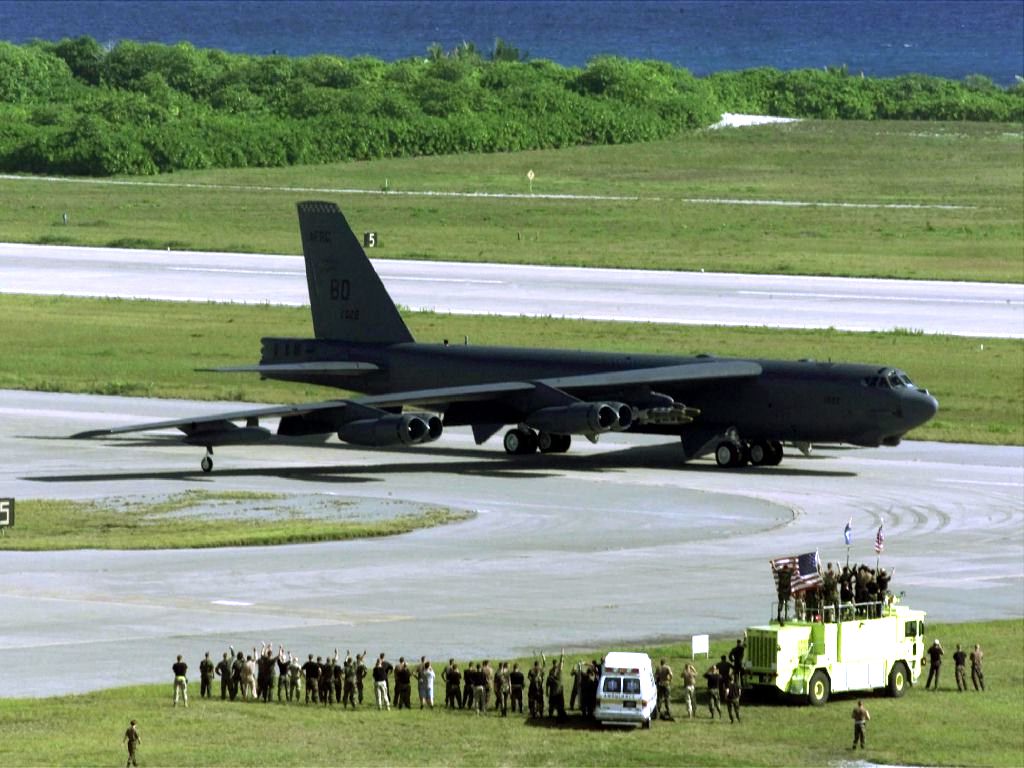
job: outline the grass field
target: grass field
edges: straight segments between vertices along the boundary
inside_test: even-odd
[[[338,396],[338,392],[312,386],[259,380],[254,375],[199,373],[194,368],[256,362],[260,336],[311,336],[309,314],[306,308],[39,297],[0,295],[0,328],[19,341],[0,356],[0,388],[197,399],[294,402]],[[900,367],[939,398],[941,408],[935,419],[910,434],[915,439],[1024,445],[1024,342],[1019,340],[975,339],[904,333],[865,333],[635,324],[537,318],[501,318],[408,313],[404,315],[417,339],[431,342],[468,335],[472,343],[612,350],[688,355],[709,352],[717,355],[878,363]]]
[[[402,159],[308,167],[187,172],[146,179],[120,179],[140,187],[86,179],[70,181],[0,179],[0,241],[286,253],[299,252],[294,205],[299,199],[326,198],[339,202],[356,231],[376,230],[380,240],[378,256],[592,266],[1024,282],[1024,147],[1020,125],[897,122],[809,121],[796,124],[692,133],[657,143],[502,154]],[[534,170],[533,196],[515,198],[423,196],[421,192],[528,194],[527,170]],[[719,204],[697,200],[775,201],[828,204],[807,206]],[[539,195],[618,195],[618,200],[550,199]],[[340,190],[380,191],[386,188],[398,194],[349,194]]]
[[[744,702],[742,724],[710,720],[702,708],[696,721],[684,718],[679,677],[689,645],[643,648],[656,660],[666,657],[678,676],[672,692],[675,722],[659,722],[649,731],[602,730],[580,721],[574,714],[566,725],[514,715],[506,719],[440,709],[380,712],[368,705],[354,712],[316,706],[210,701],[200,701],[192,674],[190,709],[172,708],[171,661],[167,660],[167,683],[115,689],[85,695],[40,699],[0,699],[0,764],[12,766],[73,766],[118,765],[126,753],[120,741],[131,717],[140,721],[140,766],[491,765],[552,766],[628,765],[633,766],[814,766],[847,764],[856,757],[884,765],[1019,766],[1024,762],[1024,731],[1021,727],[1024,621],[928,626],[928,638],[939,637],[947,651],[940,692],[926,692],[920,684],[900,700],[872,694],[863,698],[871,714],[866,750],[851,754],[853,694],[840,695],[823,708]],[[979,641],[986,653],[986,693],[957,693],[953,679],[952,651],[958,641],[967,648]],[[185,641],[182,650],[192,667],[208,649]],[[389,649],[388,658],[417,657],[423,651],[412,646],[409,650]],[[712,659],[729,649],[732,637],[712,643]],[[609,649],[566,656],[588,659]],[[701,673],[709,663],[701,658],[696,663]]]
[[[281,502],[285,497],[272,494],[245,492],[213,492],[192,490],[159,499],[106,499],[86,502],[67,500],[23,500],[18,503],[18,525],[0,537],[0,550],[45,551],[76,549],[169,549],[238,546],[259,546],[356,539],[396,535],[423,528],[463,521],[474,513],[392,502],[393,511],[368,509],[374,503],[330,497],[318,505],[297,508]]]

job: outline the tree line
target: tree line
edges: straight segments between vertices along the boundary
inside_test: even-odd
[[[784,71],[768,68],[718,73],[701,79],[669,63],[600,56],[581,68],[564,67],[547,60],[532,60],[501,40],[486,55],[469,43],[447,52],[433,45],[425,55],[389,63],[369,57],[244,55],[180,44],[169,45],[123,41],[109,48],[88,37],[16,45],[0,42],[0,170],[84,175],[149,174],[187,169],[312,164],[390,157],[509,151],[649,141],[714,124],[724,111],[810,118],[1024,121],[1024,85],[1002,88],[977,75],[961,82],[919,75],[880,79],[852,75],[843,68]]]

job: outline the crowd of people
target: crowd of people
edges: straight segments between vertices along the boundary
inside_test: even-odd
[[[403,656],[394,665],[382,651],[370,666],[366,651],[354,655],[347,650],[343,659],[336,648],[329,656],[301,655],[280,645],[275,652],[272,644],[264,643],[247,654],[230,647],[216,663],[207,652],[199,663],[200,697],[212,699],[215,682],[219,679],[221,700],[318,704],[355,708],[370,700],[381,710],[412,708],[414,681],[420,708],[434,708],[437,673],[431,661],[423,656],[411,666]],[[510,711],[522,713],[525,691],[531,717],[542,717],[546,697],[549,717],[565,718],[563,679],[564,654],[549,661],[543,652],[525,672],[518,663],[482,661],[461,666],[452,658],[439,674],[445,693],[445,708],[473,710],[482,715],[493,710],[506,717]],[[576,663],[571,673],[573,685],[569,708],[574,708],[578,699],[582,714],[592,716],[596,703],[600,664],[596,661]],[[174,677],[174,705],[188,706],[188,665],[180,655],[172,666]]]
[[[882,607],[892,594],[889,589],[893,573],[879,567],[873,568],[866,564],[840,566],[829,561],[825,570],[820,572],[820,583],[797,591],[792,588],[792,571],[784,571],[777,575],[778,605],[777,620],[784,623],[789,617],[789,600],[794,602],[793,618],[810,621],[819,620],[830,622],[860,618],[876,618],[881,616]]]

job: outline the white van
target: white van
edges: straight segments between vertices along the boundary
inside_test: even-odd
[[[657,694],[651,658],[645,653],[625,652],[610,652],[605,657],[599,684],[595,718],[603,724],[641,726],[649,729],[655,712],[657,701]]]

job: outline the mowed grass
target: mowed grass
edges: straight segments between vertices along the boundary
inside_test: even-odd
[[[193,490],[154,501],[142,499],[93,501],[51,500],[22,500],[17,503],[17,525],[0,538],[0,550],[41,551],[80,549],[169,549],[238,546],[259,546],[357,539],[396,535],[423,528],[469,520],[473,513],[434,506],[414,512],[372,519],[344,513],[346,508],[354,503],[343,499],[331,500],[337,511],[337,519],[331,519],[322,512],[307,515],[293,509],[285,513],[274,510],[276,495],[247,492],[210,492]],[[246,512],[251,507],[268,509],[268,515],[254,515]],[[219,507],[219,512],[204,514],[197,508],[212,505]],[[232,504],[238,513],[231,515]]]
[[[182,172],[153,178],[105,180],[0,180],[0,241],[252,252],[299,253],[295,203],[306,198],[337,200],[356,231],[378,232],[377,256],[611,267],[1023,282],[1024,273],[1024,145],[1021,125],[914,122],[807,121],[796,124],[690,133],[657,143],[502,154],[414,158],[303,167]],[[447,193],[529,194],[528,170],[535,171],[531,198],[445,197]],[[831,204],[827,206],[719,204],[702,200]],[[591,195],[623,197],[617,200],[548,199],[538,195]],[[440,196],[405,195],[436,191]]]
[[[257,362],[260,336],[312,336],[308,308],[0,295],[0,325],[11,342],[0,359],[0,388],[138,396],[287,403],[340,397],[339,391],[306,385],[258,380],[255,375],[202,373],[195,368]],[[471,343],[688,355],[707,353],[725,356],[874,363],[900,367],[940,400],[940,411],[932,421],[911,433],[913,439],[1024,445],[1024,342],[1017,340],[977,339],[909,333],[862,333],[621,323],[541,318],[508,318],[407,313],[403,314],[417,340],[428,342],[469,337]]]
[[[74,766],[115,765],[126,756],[120,741],[130,719],[137,718],[142,739],[138,760],[142,766],[313,766],[325,765],[584,766],[814,766],[842,764],[855,758],[885,765],[1018,766],[1024,761],[1024,731],[1021,727],[1024,623],[1019,620],[928,626],[928,638],[939,637],[947,650],[940,692],[924,691],[922,682],[899,700],[879,694],[861,695],[871,714],[866,750],[851,753],[853,708],[859,695],[843,693],[821,708],[744,701],[741,725],[709,720],[703,707],[695,721],[686,720],[679,678],[689,645],[642,648],[656,660],[666,657],[676,672],[672,706],[676,722],[657,722],[650,731],[602,729],[581,721],[575,714],[563,725],[516,715],[505,718],[439,709],[379,712],[368,703],[356,711],[331,707],[199,700],[195,673],[190,674],[191,707],[173,709],[170,663],[167,659],[167,683],[114,689],[84,695],[39,699],[0,699],[4,738],[0,740],[0,764],[23,766]],[[979,641],[986,653],[986,693],[956,692],[951,655],[957,641],[969,648]],[[194,641],[184,641],[182,650],[192,668],[207,649]],[[610,649],[568,654],[564,678],[569,695],[569,659],[592,658]],[[732,637],[712,643],[712,659],[729,650]],[[438,680],[434,696],[443,703],[443,688]],[[710,663],[702,658],[695,661],[701,673]],[[440,648],[434,663],[443,665],[445,655]],[[427,649],[411,649],[406,655],[415,657]],[[704,686],[698,686],[702,708]]]

